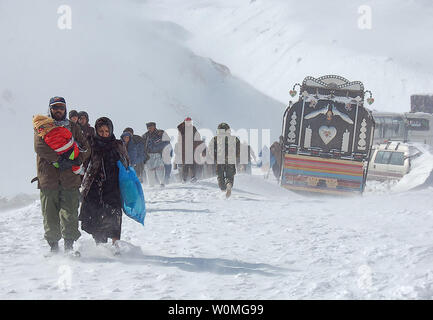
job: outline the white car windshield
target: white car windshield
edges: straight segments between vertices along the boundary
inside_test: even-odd
[[[387,164],[403,166],[404,164],[404,154],[403,152],[383,151],[378,151],[375,159],[374,163],[381,164]]]

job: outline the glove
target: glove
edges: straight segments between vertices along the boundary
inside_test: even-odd
[[[81,162],[79,159],[72,160],[61,157],[60,158],[56,163],[52,164],[61,171],[63,171],[73,168],[71,167],[75,165],[78,166],[82,163]]]
[[[58,162],[60,171],[64,171],[72,168],[73,164],[73,162],[71,160],[63,158],[61,158]]]

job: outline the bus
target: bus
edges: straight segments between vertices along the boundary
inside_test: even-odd
[[[378,144],[393,140],[422,143],[433,147],[433,115],[428,113],[418,112],[403,113],[381,112],[373,111],[372,113],[376,124],[374,134],[374,144]]]

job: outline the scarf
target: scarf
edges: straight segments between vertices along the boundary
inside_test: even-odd
[[[102,137],[97,134],[94,137],[93,142],[93,146],[92,146],[96,152],[102,152],[110,150],[112,147],[113,149],[113,143],[116,139],[114,134],[113,134],[108,137]]]
[[[68,119],[63,119],[65,120],[54,120],[54,124],[57,126],[66,127],[68,128],[70,125],[70,123]]]

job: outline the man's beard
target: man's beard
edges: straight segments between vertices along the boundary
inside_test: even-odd
[[[63,120],[64,116],[65,115],[61,112],[52,112],[53,119],[58,121]]]

